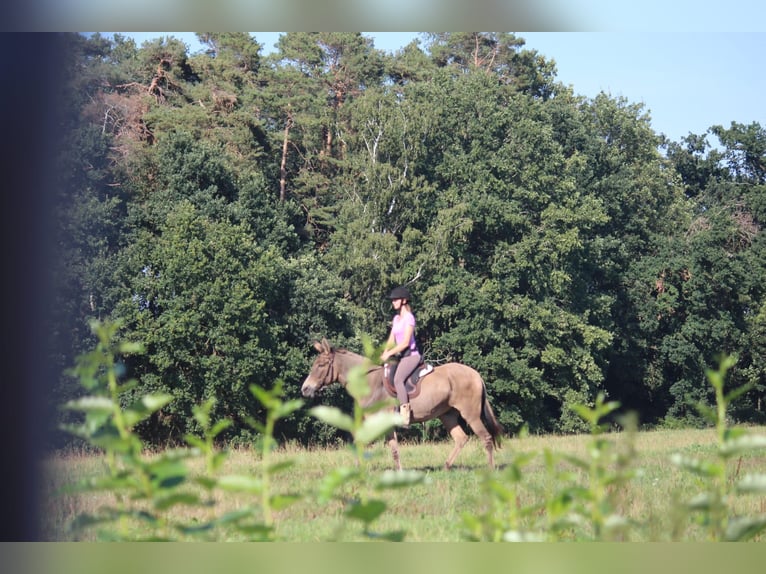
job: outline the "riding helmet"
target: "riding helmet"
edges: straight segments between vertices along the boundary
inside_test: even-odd
[[[409,291],[404,287],[400,286],[393,289],[389,295],[389,299],[393,300],[398,299],[404,299],[411,300],[411,295]]]

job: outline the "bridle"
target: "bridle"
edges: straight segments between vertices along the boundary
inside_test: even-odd
[[[323,366],[322,375],[315,377],[320,383],[316,390],[318,390],[338,380],[336,377],[337,373],[335,364],[336,356],[336,350],[331,348],[330,350],[322,353],[328,355],[328,364]],[[384,367],[381,365],[371,365],[367,371],[368,375],[377,370],[382,371]]]

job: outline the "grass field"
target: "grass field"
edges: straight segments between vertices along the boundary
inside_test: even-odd
[[[544,451],[587,459],[591,435],[568,436],[532,436],[506,439],[496,457],[497,470],[489,474],[484,451],[473,436],[450,472],[441,469],[451,447],[450,442],[406,442],[400,447],[403,467],[423,473],[425,481],[407,487],[376,492],[374,482],[392,467],[388,449],[379,441],[366,450],[364,481],[342,486],[337,492],[349,500],[370,494],[383,500],[387,506],[371,528],[377,532],[404,531],[406,542],[449,542],[466,540],[467,530],[462,517],[486,514],[490,510],[501,515],[523,508],[529,510],[523,519],[530,528],[545,528],[546,505],[569,485],[587,482],[587,472],[565,462],[558,463],[556,473],[545,463]],[[630,457],[630,470],[636,472],[624,486],[610,486],[620,514],[631,522],[619,539],[633,541],[705,541],[705,529],[675,511],[675,501],[688,498],[706,487],[705,479],[680,469],[670,461],[674,452],[704,460],[715,460],[716,438],[714,429],[700,430],[661,430],[636,433],[632,439],[635,454]],[[344,517],[345,501],[336,499],[321,503],[318,494],[322,480],[338,468],[355,468],[355,456],[347,449],[306,449],[287,444],[272,452],[272,463],[291,462],[290,468],[272,476],[270,487],[275,494],[296,495],[299,500],[274,514],[274,537],[279,541],[300,542],[368,540],[359,523]],[[45,541],[97,540],[97,529],[70,529],[75,517],[119,504],[113,491],[62,493],[60,489],[106,472],[104,458],[92,454],[70,453],[52,455],[43,462],[44,486],[42,516],[43,537]],[[242,493],[214,491],[208,507],[173,505],[173,518],[191,524],[260,503],[255,496]],[[219,474],[258,475],[261,461],[256,449],[231,450]],[[494,507],[496,489],[510,487],[516,459],[526,453],[531,457],[518,481],[515,508]],[[766,499],[762,496],[738,496],[727,502],[736,514],[755,515],[766,513]],[[748,455],[731,461],[728,479],[764,470],[764,458]],[[217,540],[248,540],[243,533],[223,531],[207,534]],[[617,446],[627,442],[627,432],[602,435]],[[190,462],[192,474],[204,472],[200,461]],[[766,428],[752,428],[753,434],[766,434]]]

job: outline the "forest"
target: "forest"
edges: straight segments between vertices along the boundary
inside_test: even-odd
[[[172,35],[138,45],[126,36],[66,34],[66,84],[61,86],[63,144],[57,157],[55,294],[48,310],[53,324],[50,358],[60,376],[50,399],[58,405],[83,393],[69,368],[95,345],[90,320],[118,321],[121,339],[140,343],[145,351],[124,357],[120,372],[138,382],[134,393],[169,392],[175,399],[139,429],[151,444],[173,444],[195,429],[194,407],[215,396],[214,418],[232,420],[222,438],[233,444],[253,438],[246,421],[263,410],[247,389],[252,383],[268,388],[280,381],[289,397],[297,397],[316,353],[311,342],[325,338],[337,347],[361,351],[365,337],[383,343],[393,315],[386,295],[399,284],[412,291],[418,343],[428,362],[464,361],[482,374],[496,414],[508,432],[571,433],[587,430],[571,406],[593,404],[599,392],[637,414],[645,427],[704,425],[699,406],[714,402],[705,374],[725,355],[736,356],[731,386],[749,385],[730,415],[740,423],[766,423],[766,242],[761,224],[766,216],[766,130],[757,123],[718,125],[675,142],[654,131],[645,106],[603,93],[589,99],[557,81],[555,57],[525,48],[523,36],[507,33],[427,33],[394,54],[379,50],[362,33],[283,33],[273,53],[265,55],[255,33],[197,33],[204,50],[194,53]],[[308,445],[338,442],[345,438],[301,409],[280,422],[278,437]],[[350,399],[337,384],[322,397],[323,403],[348,408]],[[54,426],[70,415],[58,411]]]

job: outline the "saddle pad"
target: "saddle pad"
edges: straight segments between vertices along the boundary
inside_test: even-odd
[[[405,380],[405,390],[406,390],[410,400],[414,399],[420,394],[421,388],[421,384],[425,376],[433,372],[433,365],[421,365],[416,371]],[[383,378],[384,386],[389,395],[396,398],[396,391],[393,384],[389,379],[389,371],[388,364],[384,366]],[[417,376],[417,382],[413,384],[413,379],[416,374]]]

